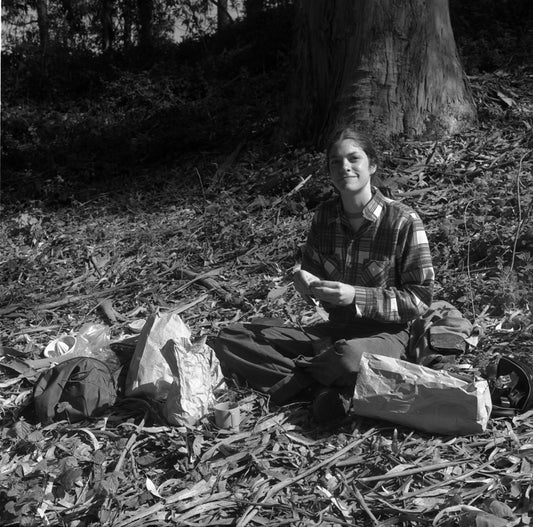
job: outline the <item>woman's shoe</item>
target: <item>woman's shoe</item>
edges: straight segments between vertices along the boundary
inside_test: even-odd
[[[314,399],[312,408],[313,414],[316,420],[322,422],[331,421],[345,417],[349,412],[352,402],[354,387],[348,386],[343,387],[326,387],[319,390]]]

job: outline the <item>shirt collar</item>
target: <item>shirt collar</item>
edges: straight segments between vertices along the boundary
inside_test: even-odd
[[[363,217],[372,222],[376,222],[381,217],[388,199],[385,197],[377,187],[372,187],[372,197],[363,210]],[[337,214],[335,218],[331,218],[329,222],[340,220],[342,223],[342,218],[346,218],[343,213],[342,202],[340,195],[336,203],[337,207]]]

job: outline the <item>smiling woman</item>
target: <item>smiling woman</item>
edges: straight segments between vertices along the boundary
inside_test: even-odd
[[[245,379],[253,388],[269,393],[275,402],[284,403],[300,397],[312,397],[314,416],[321,421],[346,415],[350,405],[362,352],[406,359],[410,322],[423,314],[431,304],[434,276],[428,242],[421,220],[412,209],[383,195],[372,183],[377,167],[377,155],[369,139],[354,129],[344,129],[335,135],[327,150],[328,168],[331,180],[338,193],[337,197],[322,204],[315,214],[304,250],[301,268],[294,273],[294,287],[307,300],[320,302],[329,315],[329,322],[304,329],[257,324],[234,325],[223,329],[213,345],[226,374]]]

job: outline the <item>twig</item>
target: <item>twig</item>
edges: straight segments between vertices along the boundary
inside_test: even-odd
[[[425,472],[429,472],[433,471],[438,470],[459,464],[463,464],[467,462],[466,460],[457,460],[453,461],[431,465],[410,469],[405,470],[401,472],[389,473],[377,476],[373,476],[367,477],[357,478],[357,481],[364,482],[369,482],[380,481],[388,479],[393,479],[399,477],[403,477],[411,475]]]
[[[202,179],[200,174],[197,168],[195,166],[195,170],[199,180],[202,194],[203,198],[203,205],[204,211],[205,213],[205,208],[207,201],[206,195]]]
[[[42,311],[64,306],[70,304],[75,303],[95,297],[104,297],[113,292],[123,289],[136,286],[143,284],[146,280],[138,280],[129,283],[109,288],[103,291],[97,291],[82,295],[72,296],[68,296],[56,301],[34,305],[35,306],[26,306],[22,304],[14,304],[0,310],[0,316],[6,315],[20,308],[31,311]]]
[[[298,475],[287,479],[273,486],[267,493],[267,497],[271,497],[283,489],[306,477],[320,469],[328,465],[363,442],[369,437],[373,435],[376,431],[376,429],[372,428],[364,434],[358,439],[353,441],[335,453],[333,455],[317,464]]]
[[[464,211],[463,219],[464,223],[465,231],[467,234],[468,239],[467,246],[467,272],[469,288],[469,293],[471,304],[472,309],[473,319],[476,319],[476,312],[472,287],[471,273],[470,266],[470,254],[471,240],[468,234],[468,227],[466,215],[468,208],[472,201],[469,201],[466,205]]]
[[[436,489],[450,484],[456,482],[460,481],[465,478],[477,472],[479,472],[484,468],[490,465],[493,461],[489,461],[455,478],[452,478],[438,483],[412,492],[407,494],[402,495],[397,499],[404,500],[421,494],[425,494]]]
[[[312,178],[314,174],[312,173],[299,183],[290,191],[285,195],[277,199],[272,205],[272,210],[285,200],[287,199],[292,195],[296,193]]]
[[[483,512],[482,509],[462,504],[458,505],[451,506],[441,510],[435,517],[432,523],[433,526],[436,526],[442,517],[450,513],[461,512]]]
[[[202,302],[206,300],[209,296],[207,293],[203,293],[205,294],[201,295],[190,302],[184,303],[179,304],[177,307],[173,308],[172,309],[173,312],[177,314],[181,313],[188,310],[189,309],[197,304]]]
[[[354,484],[353,489],[356,498],[360,504],[363,510],[366,512],[370,519],[372,523],[376,526],[378,526],[380,522],[379,521],[369,508],[363,496],[357,487]]]
[[[147,411],[144,416],[142,420],[137,428],[130,437],[125,447],[122,452],[116,465],[114,471],[115,473],[120,472],[125,461],[125,459],[135,442],[138,435],[142,430],[146,419],[148,416],[149,412]]]
[[[181,292],[196,282],[218,275],[221,272],[222,268],[217,268],[202,274],[198,274],[188,281],[188,282],[174,290],[169,293],[169,296],[171,296]]]
[[[230,302],[236,305],[240,305],[243,303],[243,299],[233,295],[227,290],[212,278],[206,275],[201,275],[192,271],[185,269],[181,269],[179,272],[185,277],[191,280],[197,281],[202,285],[210,290],[214,291],[224,302]]]
[[[288,487],[322,468],[328,465],[366,440],[367,438],[376,433],[376,429],[374,428],[369,430],[358,439],[353,441],[338,451],[328,458],[322,461],[298,475],[287,479],[271,487],[262,501],[267,501],[271,499],[273,495],[277,494],[281,490]],[[257,509],[255,506],[248,509],[236,524],[236,527],[245,527],[253,518],[257,513]]]
[[[113,324],[119,321],[124,322],[128,319],[118,312],[114,309],[112,301],[108,298],[105,298],[100,301],[99,306],[98,306],[110,323]]]
[[[521,195],[520,189],[521,183],[521,178],[522,166],[526,153],[524,153],[519,162],[518,172],[517,176],[516,185],[517,202],[518,210],[518,223],[514,239],[514,241],[511,261],[510,268],[510,273],[512,273],[514,267],[516,255],[516,251],[519,237],[522,226],[524,222],[522,218]]]

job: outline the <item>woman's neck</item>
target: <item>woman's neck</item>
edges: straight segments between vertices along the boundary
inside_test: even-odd
[[[360,213],[372,198],[372,191],[370,185],[366,188],[361,190],[361,192],[355,193],[341,193],[341,198],[343,205],[343,209],[348,213]]]

